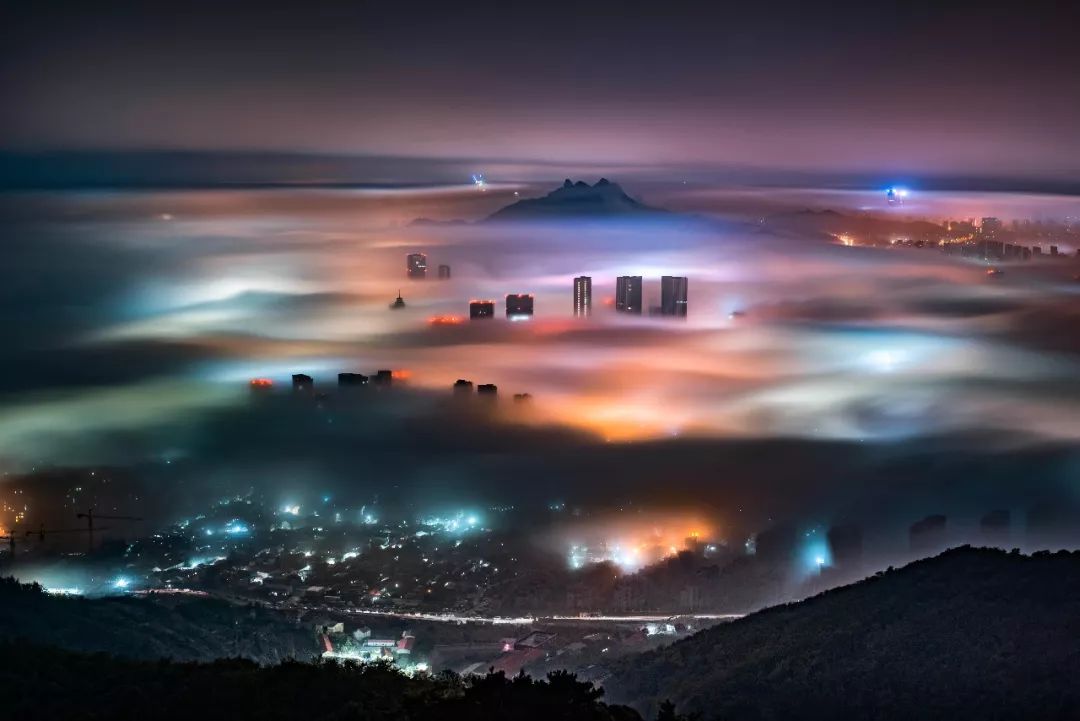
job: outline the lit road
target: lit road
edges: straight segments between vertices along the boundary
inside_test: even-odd
[[[742,618],[746,614],[728,614],[704,613],[611,615],[605,614],[499,616],[490,616],[475,614],[461,614],[450,612],[415,612],[335,607],[315,604],[304,604],[296,606],[287,606],[229,594],[204,592],[187,589],[170,589],[169,593],[187,593],[212,596],[232,603],[245,605],[255,602],[269,608],[285,612],[306,611],[315,611],[347,615],[355,615],[440,623],[506,625],[510,626],[539,624],[594,623],[653,623],[689,620],[698,621],[730,621]]]
[[[556,623],[640,623],[665,622],[678,620],[727,621],[743,618],[743,614],[684,614],[662,615],[574,615],[528,616],[509,617],[503,616],[459,615],[451,613],[432,613],[410,612],[376,611],[363,609],[346,609],[346,613],[412,620],[464,624],[521,625]]]

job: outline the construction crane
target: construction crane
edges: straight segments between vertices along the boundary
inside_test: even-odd
[[[37,530],[27,530],[25,534],[27,538],[36,534],[40,541],[44,541],[47,535],[68,534],[78,534],[87,533],[87,529],[76,528],[64,529],[45,529],[44,524]],[[97,530],[108,530],[106,527]]]
[[[88,547],[89,552],[92,552],[94,547],[94,535],[95,531],[94,524],[94,519],[129,521],[139,521],[144,520],[140,517],[117,515],[105,515],[95,514],[92,508],[85,513],[78,513],[76,517],[79,519],[87,519]],[[108,530],[103,527],[96,530]]]

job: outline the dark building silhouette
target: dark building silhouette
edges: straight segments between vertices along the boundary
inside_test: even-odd
[[[339,388],[352,388],[366,386],[369,381],[368,376],[358,373],[338,373],[338,384]]]
[[[469,315],[471,320],[478,319],[493,318],[495,313],[495,301],[489,300],[472,300],[469,305]]]
[[[662,316],[687,317],[688,281],[687,277],[669,276],[662,276],[661,283],[661,303],[660,310]]]
[[[798,542],[798,535],[794,526],[783,524],[766,529],[757,534],[754,545],[756,558],[765,562],[785,562],[790,560],[795,556]]]
[[[407,278],[418,280],[426,278],[427,266],[427,256],[423,253],[412,253],[407,256]]]
[[[477,395],[486,397],[493,398],[497,395],[498,390],[496,384],[481,384],[477,386]]]
[[[946,545],[946,534],[947,516],[939,514],[927,516],[909,527],[909,544],[912,551],[922,553],[942,551]]]
[[[980,519],[980,530],[984,541],[995,545],[1007,543],[1010,535],[1011,516],[1008,509],[998,509],[989,512]]]
[[[859,568],[863,562],[863,530],[858,524],[838,524],[830,528],[827,533],[827,540],[830,552],[832,565],[841,568]]]
[[[591,277],[585,276],[574,277],[573,294],[573,308],[574,316],[579,317],[586,317],[591,314],[592,300],[592,281]]]
[[[464,379],[459,379],[454,382],[453,389],[455,395],[471,395],[473,388],[473,384],[471,381]]]
[[[294,374],[292,377],[292,387],[294,393],[312,395],[314,392],[314,382],[312,377],[304,374]]]
[[[438,267],[438,278],[441,280],[447,280],[451,278],[451,267],[446,264],[440,264]]]
[[[619,276],[616,282],[615,309],[619,312],[638,314],[642,314],[642,276]]]
[[[532,398],[531,394],[527,393],[516,393],[513,397],[514,402],[521,403],[526,403],[531,402]]]
[[[375,376],[371,379],[373,384],[374,385],[382,387],[388,387],[392,384],[393,376],[393,370],[381,369],[376,372]]]
[[[534,311],[534,297],[530,294],[508,294],[505,299],[505,307],[506,317],[512,320],[519,319],[525,319],[531,317]]]
[[[405,308],[406,304],[399,290],[396,299],[390,304],[389,308],[396,310]]]

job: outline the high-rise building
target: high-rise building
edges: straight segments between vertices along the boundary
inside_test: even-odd
[[[292,381],[293,393],[313,395],[314,389],[314,385],[313,378],[304,374],[294,374],[292,377]]]
[[[438,267],[438,278],[441,280],[449,280],[451,277],[451,267],[446,264],[440,264]]]
[[[667,276],[662,276],[661,283],[661,314],[665,316],[687,317],[688,281],[687,277]]]
[[[456,395],[471,395],[473,388],[473,384],[471,381],[464,379],[457,379],[453,386],[453,390]]]
[[[619,276],[616,285],[615,307],[618,312],[642,314],[642,276]]]
[[[980,230],[980,234],[987,239],[995,239],[1004,229],[1004,225],[1001,220],[995,217],[985,217],[981,219]]]
[[[592,300],[592,281],[591,277],[585,276],[579,276],[574,279],[573,294],[573,303],[574,315],[578,317],[586,317],[591,314]]]
[[[477,392],[479,396],[494,398],[497,394],[498,390],[496,384],[481,384],[477,386]]]
[[[505,305],[506,317],[511,320],[523,320],[532,317],[534,310],[534,299],[532,294],[508,294],[505,299]]]
[[[350,388],[368,385],[369,380],[368,376],[358,373],[343,372],[338,374],[338,384],[339,388]]]
[[[374,385],[386,387],[391,385],[394,374],[392,370],[388,369],[383,369],[377,371],[372,381]]]
[[[469,315],[471,320],[478,319],[493,318],[495,311],[495,301],[491,300],[471,300],[469,306]]]
[[[427,256],[423,253],[412,253],[407,256],[407,276],[411,279],[423,279],[426,277],[427,265]]]

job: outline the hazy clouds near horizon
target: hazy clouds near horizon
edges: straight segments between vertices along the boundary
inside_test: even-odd
[[[505,393],[532,393],[536,422],[570,426],[601,439],[620,440],[684,435],[885,440],[975,430],[1006,431],[1019,439],[1077,439],[1077,347],[1062,340],[1077,293],[1065,273],[1032,264],[989,282],[982,267],[930,251],[847,248],[810,236],[777,238],[731,212],[740,197],[698,190],[662,196],[665,205],[702,208],[702,198],[721,198],[717,222],[647,221],[604,224],[409,226],[415,216],[478,218],[514,198],[509,189],[448,188],[423,191],[232,191],[34,195],[3,200],[11,236],[0,311],[6,327],[21,329],[9,341],[0,384],[0,435],[8,460],[49,461],[65,438],[197,421],[200,412],[243,399],[247,378],[268,375],[283,385],[292,372],[308,372],[322,388],[332,388],[338,371],[408,370],[412,387],[445,392],[456,378],[496,383]],[[611,307],[616,275],[645,276],[645,306],[658,304],[660,275],[687,275],[691,280],[688,320],[620,317]],[[431,326],[431,316],[467,316],[468,299],[496,298],[499,317],[489,323]],[[571,279],[578,274],[593,276],[594,313],[588,321],[571,317]],[[536,318],[520,325],[502,319],[502,297],[513,291],[536,295]],[[406,281],[404,256],[426,251],[430,270],[426,282]],[[402,312],[387,309],[399,289],[408,303]],[[437,281],[436,266],[450,264],[453,279]]]
[[[126,465],[147,482],[180,482],[186,504],[200,502],[191,489],[231,492],[259,485],[283,493],[324,487],[435,503],[465,498],[546,503],[551,496],[618,505],[631,500],[699,508],[706,517],[739,531],[790,512],[828,519],[888,513],[904,523],[919,513],[955,508],[1024,507],[1048,498],[1076,497],[1080,349],[1075,340],[1077,286],[1070,279],[1071,262],[1010,267],[1002,278],[988,279],[984,266],[926,250],[845,247],[790,224],[777,236],[753,219],[764,201],[776,212],[832,205],[852,213],[881,194],[646,189],[644,201],[713,216],[603,224],[411,226],[413,217],[477,219],[535,188],[469,187],[418,190],[311,190],[26,194],[0,198],[10,241],[0,275],[0,321],[11,330],[0,363],[0,461],[9,472],[58,465]],[[286,397],[291,373],[306,372],[333,395],[338,371],[372,372],[382,367],[409,371],[408,392],[362,409],[332,401],[318,415],[285,406],[250,406],[248,379],[271,376]],[[661,274],[689,276],[689,316],[685,321],[617,316],[610,304],[617,274],[644,275],[646,305],[657,303]],[[501,397],[494,419],[451,404],[450,386],[458,377],[498,384]],[[1069,204],[1067,199],[980,196],[927,198],[934,207],[978,214],[982,207]],[[433,327],[431,316],[465,316],[474,296],[497,299],[495,320]],[[508,292],[534,293],[537,317],[523,324],[504,320],[502,298]],[[582,273],[593,277],[593,318],[572,318],[571,280]],[[430,278],[420,282],[405,279],[405,254],[427,252]],[[533,394],[527,408],[509,400],[516,391]],[[453,279],[437,281],[436,267],[449,263]],[[400,288],[408,308],[387,308]]]

